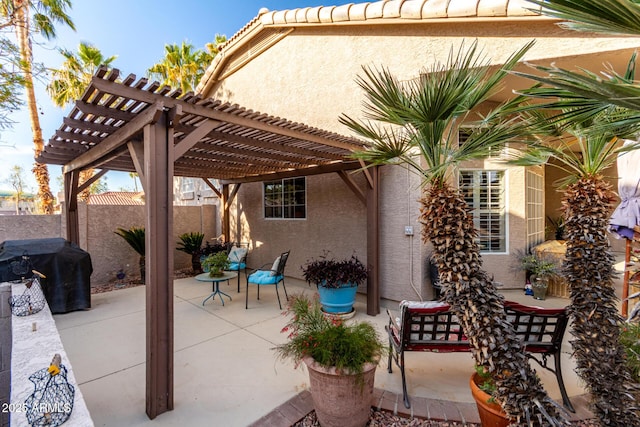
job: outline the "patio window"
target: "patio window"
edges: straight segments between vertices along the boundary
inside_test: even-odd
[[[490,170],[462,170],[459,175],[459,187],[468,205],[473,209],[472,213],[475,227],[478,231],[478,242],[482,252],[506,252],[505,196],[504,171]]]
[[[306,180],[303,176],[299,178],[287,179],[264,182],[264,217],[268,219],[306,219]]]
[[[533,172],[532,170],[527,170],[526,175],[526,193],[527,215],[527,248],[531,248],[543,242],[545,237],[544,195],[544,178],[542,174]]]

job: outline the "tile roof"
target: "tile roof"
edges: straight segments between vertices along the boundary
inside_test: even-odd
[[[486,17],[514,17],[533,16],[538,15],[527,8],[540,9],[524,0],[388,0],[382,1],[340,5],[341,6],[327,6],[311,7],[288,10],[265,12],[259,15],[260,22],[264,25],[272,25],[296,23],[330,23],[350,21],[366,21],[373,20],[404,19],[419,20],[424,19],[469,17],[473,18]]]
[[[265,26],[295,24],[361,23],[366,20],[370,23],[383,23],[399,20],[427,20],[453,18],[476,18],[501,17],[505,18],[540,17],[534,10],[540,10],[540,6],[536,6],[525,0],[384,0],[375,2],[353,3],[335,6],[322,6],[273,11],[263,8],[259,11],[258,15],[220,46],[221,50],[228,46],[258,24]]]
[[[285,10],[270,11],[265,8],[260,9],[259,14],[232,36],[223,44],[219,46],[220,54],[216,55],[197,88],[196,93],[206,92],[216,69],[224,63],[227,57],[233,54],[234,46],[267,28],[289,27],[298,26],[411,23],[445,22],[449,20],[525,19],[548,20],[553,19],[535,12],[542,8],[525,0],[382,0],[374,2],[352,3],[335,6],[327,6],[307,7]]]
[[[143,205],[145,204],[143,192],[106,192],[99,194],[90,194],[86,204],[93,205]]]

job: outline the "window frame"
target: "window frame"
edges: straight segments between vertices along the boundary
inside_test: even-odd
[[[306,176],[298,176],[300,177],[286,178],[276,180],[262,181],[262,217],[266,220],[306,220],[308,216],[307,187],[307,181]],[[283,203],[279,205],[281,212],[281,216],[267,216],[267,204],[266,206],[267,197],[266,186],[269,184],[279,183],[283,187],[280,196]],[[285,181],[294,181],[302,179],[303,181],[304,187],[303,191],[304,201],[301,205],[297,204],[290,204],[288,205],[284,203],[285,196],[284,198]],[[288,217],[284,216],[286,209],[295,209],[296,206],[304,206],[304,217]],[[272,207],[277,208],[277,205]]]
[[[473,173],[474,175],[479,173],[486,174],[493,172],[502,173],[500,191],[502,201],[499,210],[499,220],[501,224],[502,232],[498,235],[489,235],[487,240],[496,237],[502,241],[500,249],[496,250],[486,249],[488,243],[484,245],[479,235],[477,241],[480,247],[480,253],[484,255],[501,255],[508,254],[509,248],[509,238],[508,205],[508,170],[496,168],[461,168],[458,172],[458,188],[461,192],[462,196],[466,199],[462,186],[461,180],[463,173]],[[477,230],[480,230],[479,223],[480,220],[479,213],[491,213],[493,209],[489,208],[480,209],[480,207],[469,204],[473,218],[474,226]],[[471,188],[475,197],[480,197],[476,194],[480,187],[473,186]]]

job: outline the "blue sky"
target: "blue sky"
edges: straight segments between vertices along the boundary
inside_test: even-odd
[[[313,0],[242,0],[230,1],[208,0],[184,0],[178,1],[156,0],[112,0],[106,1],[84,0],[73,0],[73,7],[70,13],[77,31],[59,27],[57,40],[34,47],[34,60],[42,63],[49,68],[58,68],[62,62],[62,57],[56,49],[60,47],[75,51],[81,41],[91,43],[100,49],[105,56],[118,55],[112,65],[126,75],[132,73],[140,77],[145,76],[147,68],[163,58],[165,44],[180,43],[185,40],[200,48],[214,39],[216,33],[230,37],[257,15],[262,6],[272,10],[280,10],[311,6],[345,4],[340,0],[324,2]],[[24,167],[28,192],[36,192],[37,188],[31,172],[33,163],[32,136],[27,114],[24,110],[13,114],[12,118],[16,123],[12,129],[0,131],[0,189],[11,190],[7,180],[11,169],[15,164]],[[68,111],[54,106],[44,88],[46,83],[39,82],[36,87],[36,95],[41,111],[40,117],[45,141],[49,139],[60,126]],[[110,190],[134,189],[133,180],[125,173],[108,172],[106,178]],[[53,193],[60,190],[59,179],[61,166],[49,165]]]

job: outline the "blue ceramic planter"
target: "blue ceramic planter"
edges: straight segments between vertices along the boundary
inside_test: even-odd
[[[318,286],[318,290],[320,297],[320,302],[324,311],[328,313],[348,313],[352,311],[356,296],[357,290],[357,286],[345,285],[340,288],[327,288],[322,286]]]

